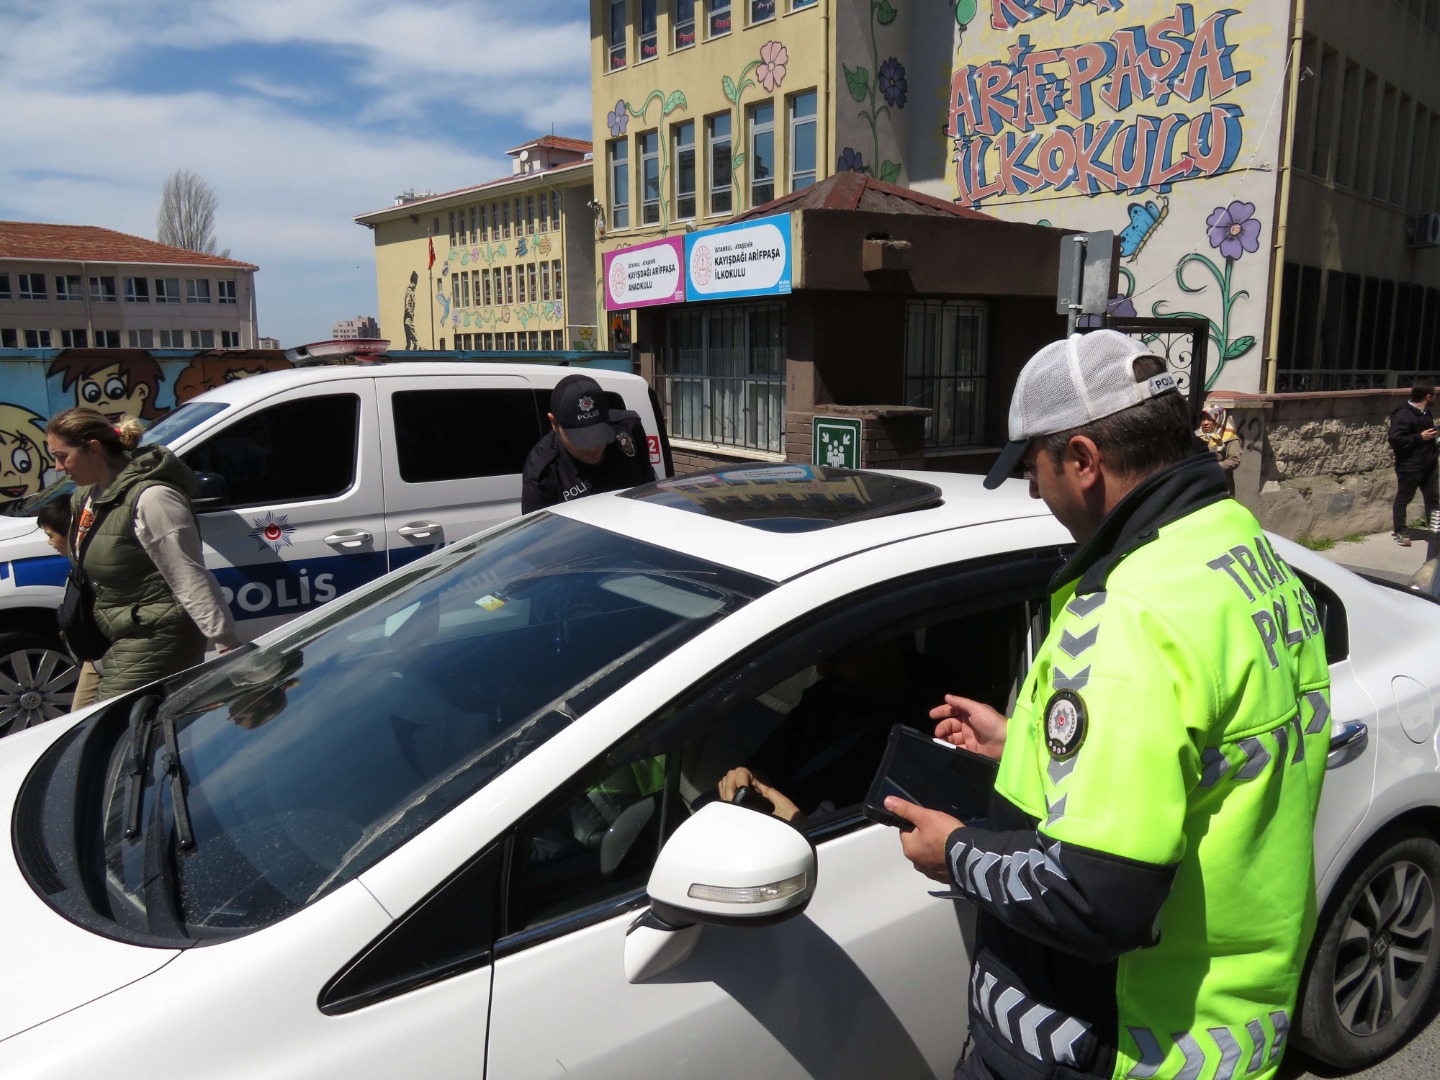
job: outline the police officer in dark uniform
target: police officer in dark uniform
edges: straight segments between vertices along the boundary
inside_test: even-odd
[[[655,480],[642,423],[635,411],[610,409],[596,380],[579,373],[566,376],[552,390],[549,418],[552,430],[542,437],[527,457],[523,472],[521,510],[525,513],[599,492],[622,489]]]

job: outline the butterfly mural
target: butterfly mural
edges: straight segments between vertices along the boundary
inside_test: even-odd
[[[1151,238],[1168,215],[1168,197],[1161,197],[1158,203],[1154,201],[1130,204],[1128,208],[1129,223],[1120,233],[1122,256],[1133,262],[1147,242]]]

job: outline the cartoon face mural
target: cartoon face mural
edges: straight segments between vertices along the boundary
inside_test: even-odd
[[[176,404],[182,404],[201,393],[236,380],[265,372],[292,368],[294,364],[284,359],[251,358],[234,360],[209,358],[193,360],[176,378],[174,384]]]
[[[80,356],[67,352],[60,355],[51,365],[48,376],[62,376],[62,392],[75,387],[75,405],[95,408],[115,423],[127,416],[136,417],[148,423],[166,415],[169,410],[157,407],[156,399],[163,376],[158,362],[149,356],[124,358],[118,361],[106,357]]]
[[[39,492],[44,485],[44,473],[54,464],[44,444],[44,418],[22,406],[11,404],[0,404],[0,504],[8,504],[21,500]]]

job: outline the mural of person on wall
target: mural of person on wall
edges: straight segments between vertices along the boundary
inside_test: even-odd
[[[92,407],[116,424],[126,416],[137,416],[147,425],[167,414],[169,409],[157,407],[156,400],[160,383],[164,377],[158,362],[149,355],[130,355],[118,361],[108,356],[81,353],[71,349],[60,354],[50,366],[46,377],[62,376],[62,393],[76,387],[76,405]]]
[[[53,464],[44,440],[45,418],[22,406],[10,403],[0,403],[0,507],[12,504],[37,493],[44,487],[46,474]]]
[[[404,295],[403,308],[403,325],[405,337],[405,349],[410,350],[415,350],[419,348],[418,338],[414,327],[415,297],[418,280],[418,271],[412,271],[409,283]]]
[[[194,359],[175,379],[175,398],[177,406],[206,391],[246,377],[271,371],[291,369],[294,365],[284,358],[216,358]]]

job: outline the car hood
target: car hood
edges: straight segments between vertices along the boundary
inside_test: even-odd
[[[41,898],[19,870],[13,846],[12,814],[19,788],[36,759],[71,723],[61,719],[0,739],[0,804],[5,818],[0,862],[0,953],[8,976],[0,980],[0,1041],[152,974],[175,957],[180,950],[141,947],[104,938],[63,918]]]
[[[37,533],[38,529],[36,521],[33,517],[26,517],[12,518],[0,517],[0,542],[3,542],[31,535]]]

